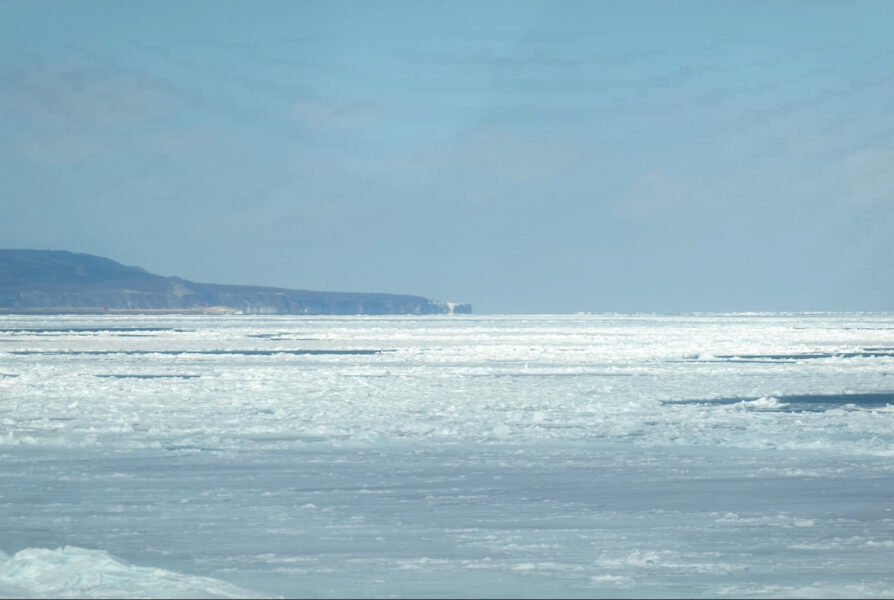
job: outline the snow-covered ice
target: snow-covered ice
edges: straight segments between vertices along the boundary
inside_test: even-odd
[[[214,579],[182,575],[161,569],[134,566],[116,559],[105,552],[68,546],[56,549],[24,549],[10,557],[0,552],[0,595],[7,597],[145,598],[150,597],[175,598],[239,598],[262,597],[249,591]]]
[[[894,596],[894,337],[894,314],[740,314],[671,316],[228,317],[0,317],[0,551],[0,595],[71,596],[236,596],[250,594],[293,596]]]

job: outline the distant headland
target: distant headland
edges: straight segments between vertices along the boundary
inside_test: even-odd
[[[107,258],[65,251],[0,249],[0,314],[129,314],[134,313],[171,314],[201,314],[364,315],[471,313],[471,305],[427,299],[421,296],[369,293],[324,292],[241,285],[203,284],[179,278],[156,275],[138,267],[129,267]]]

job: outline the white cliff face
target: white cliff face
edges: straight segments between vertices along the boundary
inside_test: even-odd
[[[450,315],[457,314],[471,314],[471,304],[448,301],[436,301],[436,304],[444,309],[438,312]]]

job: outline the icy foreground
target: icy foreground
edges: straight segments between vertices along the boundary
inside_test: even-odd
[[[788,315],[504,317],[0,317],[0,549],[14,556],[0,554],[0,596],[156,596],[227,597],[251,594],[294,596],[881,596],[894,595],[894,315]]]
[[[247,590],[209,578],[187,576],[155,568],[137,567],[117,560],[104,552],[67,546],[59,549],[28,549],[20,551],[13,558],[0,552],[0,597],[40,597],[137,598],[157,597],[166,598],[237,598],[260,597]]]

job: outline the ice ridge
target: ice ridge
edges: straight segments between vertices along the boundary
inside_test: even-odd
[[[260,598],[267,597],[213,578],[187,575],[158,568],[134,566],[103,551],[69,546],[55,549],[41,548],[27,548],[11,556],[0,551],[0,598],[39,598],[43,597],[72,598]]]

